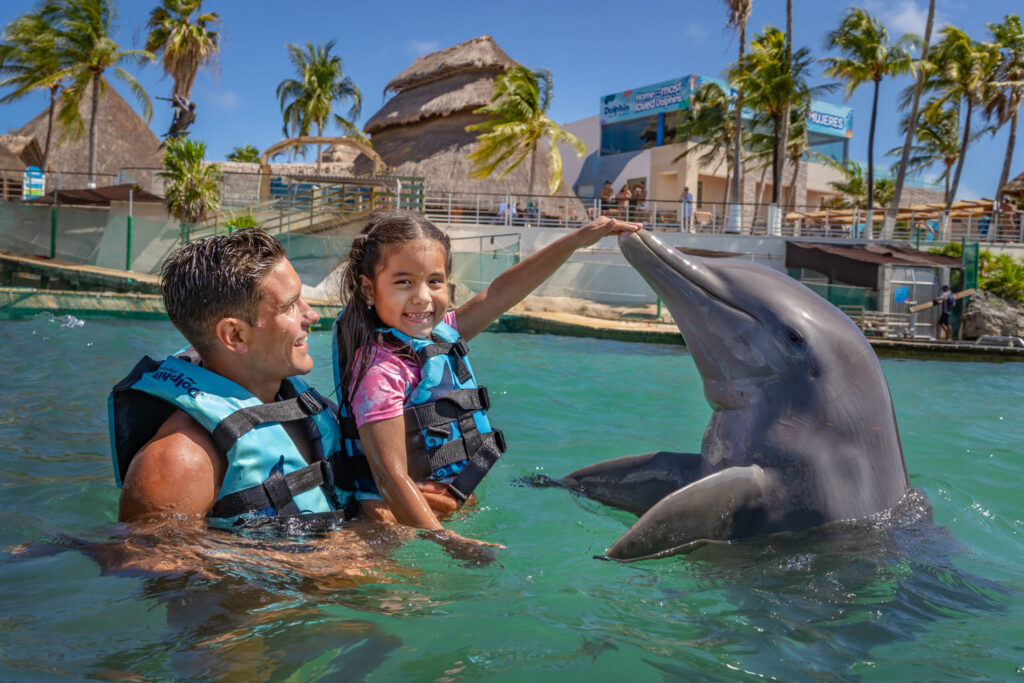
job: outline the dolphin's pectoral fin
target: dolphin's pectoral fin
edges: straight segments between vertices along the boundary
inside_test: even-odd
[[[697,480],[700,476],[702,461],[700,454],[661,451],[606,460],[577,470],[560,480],[560,484],[607,505],[620,508],[641,515],[669,494]]]
[[[731,467],[702,478],[668,495],[652,507],[624,534],[608,549],[607,556],[618,561],[632,561],[670,555],[685,551],[697,542],[705,540],[726,540],[734,537],[734,531],[752,511],[771,485],[771,477],[760,466],[752,465],[747,467]]]

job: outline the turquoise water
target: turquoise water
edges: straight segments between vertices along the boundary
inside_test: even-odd
[[[484,334],[472,343],[475,369],[492,391],[494,421],[505,430],[511,449],[480,489],[481,505],[449,523],[462,534],[505,544],[489,558],[450,554],[428,539],[354,526],[321,538],[290,540],[175,529],[130,535],[116,524],[116,501],[106,437],[105,394],[140,354],[174,351],[181,340],[167,323],[85,322],[44,316],[26,322],[0,322],[0,507],[0,680],[361,680],[662,680],[666,679],[899,680],[1024,679],[1024,514],[1021,507],[1024,365],[883,360],[892,389],[912,483],[928,496],[935,520],[838,535],[813,534],[743,543],[658,561],[620,564],[594,559],[630,525],[632,516],[556,489],[525,488],[519,480],[537,472],[556,476],[600,459],[659,449],[696,450],[709,414],[691,358],[676,348],[546,336]],[[314,384],[329,386],[329,336],[313,335]]]

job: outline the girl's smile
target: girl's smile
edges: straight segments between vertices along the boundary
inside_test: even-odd
[[[443,318],[449,303],[448,275],[445,270],[446,256],[443,246],[435,240],[424,240],[401,243],[389,248],[383,259],[383,263],[372,281],[363,275],[362,284],[368,301],[372,302],[381,321],[387,326],[392,327],[412,337],[427,338],[432,330]]]

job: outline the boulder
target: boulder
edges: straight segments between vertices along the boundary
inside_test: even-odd
[[[1024,337],[1024,303],[1004,299],[981,289],[977,294],[970,296],[969,305],[963,319],[963,338],[968,339],[976,339],[983,335],[1010,336]]]

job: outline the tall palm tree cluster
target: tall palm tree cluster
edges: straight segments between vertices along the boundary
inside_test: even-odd
[[[880,20],[861,8],[848,9],[837,28],[826,35],[825,43],[830,54],[819,60],[825,76],[838,82],[809,87],[814,60],[808,47],[794,47],[790,19],[785,32],[769,24],[744,45],[752,0],[724,0],[727,12],[726,24],[740,35],[739,57],[725,72],[735,92],[726,94],[717,84],[705,83],[695,92],[676,132],[677,140],[725,149],[734,146],[727,160],[727,202],[737,202],[743,169],[772,169],[772,202],[779,204],[786,162],[794,169],[786,204],[792,204],[797,171],[808,150],[806,122],[811,96],[842,86],[848,99],[861,85],[870,85],[873,94],[867,144],[867,169],[852,163],[832,163],[845,177],[836,187],[852,204],[869,210],[888,204],[894,218],[906,174],[940,167],[946,184],[945,203],[948,211],[956,194],[968,147],[974,140],[1009,126],[1009,135],[996,197],[1009,178],[1021,105],[1024,98],[1024,36],[1019,15],[1007,15],[1002,22],[988,24],[987,40],[976,41],[960,29],[947,25],[932,42],[935,0],[931,0],[924,39],[909,33],[894,39]],[[875,142],[880,91],[883,81],[903,75],[915,75],[917,81],[899,96],[900,108],[909,109],[902,122],[906,144],[887,153],[898,159],[892,169],[895,180],[876,178]],[[704,163],[721,163],[724,157],[708,152],[701,157]],[[787,19],[791,14],[791,0],[787,0]],[[741,112],[753,112],[745,122]],[[987,126],[978,125],[979,113]]]

